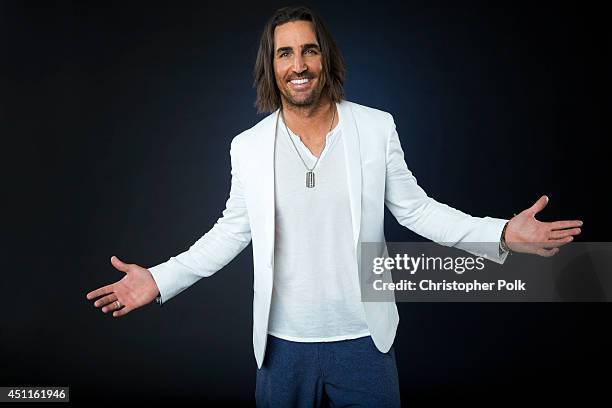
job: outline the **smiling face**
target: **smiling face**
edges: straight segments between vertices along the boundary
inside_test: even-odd
[[[274,67],[276,83],[284,103],[299,107],[305,107],[315,105],[319,100],[324,85],[321,75],[323,69],[321,51],[311,21],[293,21],[277,26],[274,31]]]

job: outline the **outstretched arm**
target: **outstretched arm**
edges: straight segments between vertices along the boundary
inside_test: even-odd
[[[125,264],[116,257],[111,258],[112,266],[127,274],[119,281],[87,293],[87,300],[104,296],[93,303],[97,307],[102,307],[103,312],[113,311],[113,317],[121,316],[152,301],[159,294],[163,303],[167,301],[192,285],[202,278],[210,276],[222,268],[241,252],[251,242],[251,232],[242,183],[240,178],[234,141],[230,150],[232,169],[232,175],[230,193],[223,213],[212,228],[192,245],[188,250],[173,257],[165,262],[147,269],[135,264]]]
[[[211,229],[199,239],[186,251],[171,258],[166,262],[149,268],[159,288],[162,302],[167,301],[189,287],[203,277],[209,277],[226,265],[240,253],[251,242],[251,231],[242,181],[238,163],[235,142],[233,141],[230,151],[232,171],[231,185],[229,197],[222,215]]]
[[[545,207],[548,199],[545,195],[533,205],[510,220],[488,217],[474,217],[439,202],[428,196],[418,184],[405,162],[404,156],[394,122],[391,117],[392,125],[389,134],[387,153],[387,169],[385,203],[400,224],[433,241],[444,245],[457,247],[479,256],[483,256],[502,264],[507,257],[508,251],[498,251],[503,232],[505,242],[509,249],[516,252],[534,253],[543,256],[553,255],[558,251],[558,247],[571,241],[573,235],[579,234],[582,221],[559,221],[547,223],[536,220],[534,215]]]
[[[475,217],[439,202],[428,196],[424,190],[417,184],[417,180],[407,166],[394,121],[390,116],[388,134],[386,160],[386,178],[385,203],[399,223],[420,235],[442,245],[457,247],[478,256],[482,256],[499,263],[503,263],[508,253],[499,250],[499,246],[503,228],[508,220],[489,217]]]

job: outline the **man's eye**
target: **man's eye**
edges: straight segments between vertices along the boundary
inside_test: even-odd
[[[288,56],[289,54],[288,52],[284,52],[280,54],[281,59],[282,58]]]
[[[311,49],[307,49],[309,50],[306,50],[306,53],[316,54],[315,50]]]

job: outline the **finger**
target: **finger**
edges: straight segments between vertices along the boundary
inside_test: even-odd
[[[555,248],[549,249],[541,248],[537,250],[536,253],[537,254],[544,257],[550,257],[556,254],[559,250],[559,248]]]
[[[94,298],[114,292],[114,284],[111,284],[97,289],[88,293],[87,295],[87,299],[90,300]]]
[[[583,225],[583,222],[580,220],[573,220],[571,221],[558,221],[550,223],[551,225],[551,229],[556,230],[572,228],[579,227]]]
[[[128,264],[126,264],[120,260],[116,256],[112,256],[111,259],[111,263],[114,267],[120,271],[127,273],[129,268]]]
[[[581,229],[579,228],[572,228],[574,229],[555,230],[551,231],[549,239],[562,239],[568,236],[577,235],[581,233]]]
[[[113,317],[119,317],[124,315],[130,312],[133,309],[126,307],[124,307],[121,309],[113,312]]]
[[[95,307],[101,307],[106,305],[117,300],[117,298],[116,294],[112,293],[97,300],[94,304]]]
[[[115,311],[119,310],[123,307],[125,307],[125,305],[123,303],[119,301],[121,305],[118,307],[117,303],[117,299],[116,301],[112,302],[108,305],[103,307],[102,310],[105,314],[106,313],[110,311]]]
[[[572,241],[574,237],[570,236],[569,236],[564,238],[556,240],[551,240],[547,241],[544,245],[545,248],[553,248],[561,246],[566,244]]]
[[[543,209],[544,209],[547,204],[549,200],[547,196],[545,195],[544,195],[538,199],[532,206],[530,209],[534,214],[536,214]]]

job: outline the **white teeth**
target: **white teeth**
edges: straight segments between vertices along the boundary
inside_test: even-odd
[[[294,84],[303,84],[308,82],[310,80],[306,79],[301,79],[297,80],[291,80],[290,82]]]

